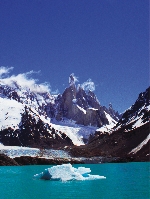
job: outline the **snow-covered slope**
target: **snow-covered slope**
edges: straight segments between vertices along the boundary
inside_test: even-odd
[[[138,98],[134,104],[127,110],[124,113],[114,129],[117,130],[125,127],[125,131],[129,131],[133,129],[137,128],[144,125],[145,124],[149,122],[150,103],[149,98],[150,90],[150,86],[145,92],[140,93]]]
[[[42,148],[44,147],[49,148],[63,146],[67,145],[71,145],[73,144],[71,140],[65,133],[61,132],[59,132],[51,126],[50,119],[45,118],[45,116],[40,114],[39,113],[39,112],[32,107],[23,104],[19,102],[12,99],[11,100],[6,98],[0,98],[0,106],[1,104],[0,111],[1,111],[0,118],[0,142],[1,142],[5,145],[27,146],[34,147]]]
[[[20,103],[17,102],[17,101],[5,98],[0,98],[0,128],[1,130],[5,129],[9,127],[12,127],[14,129],[18,129],[19,127],[19,125],[21,121],[21,115],[24,111],[24,105]]]
[[[96,130],[97,131],[102,133],[106,133],[106,132],[110,134],[111,133],[112,133],[113,126],[114,128],[117,123],[118,122],[114,120],[109,114],[105,112],[106,116],[107,120],[108,118],[109,124],[104,125]]]
[[[50,108],[49,107],[49,103],[54,104],[55,98],[56,97],[52,95],[48,92],[42,91],[42,88],[40,93],[40,87],[38,88],[38,92],[34,92],[28,88],[23,88],[18,86],[16,82],[16,84],[11,87],[12,86],[5,85],[1,85],[0,83],[0,98],[8,99],[12,99],[22,104],[26,105],[31,108],[34,108],[39,114],[46,115],[46,109]]]

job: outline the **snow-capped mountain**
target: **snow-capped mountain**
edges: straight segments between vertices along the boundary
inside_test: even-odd
[[[114,129],[116,130],[120,128],[124,128],[125,126],[125,131],[129,131],[133,129],[137,128],[149,122],[150,103],[150,99],[149,97],[150,91],[150,87],[146,89],[146,91],[139,94],[138,98],[134,104],[127,110],[126,110],[122,116],[122,117],[118,122],[115,128]]]
[[[72,149],[72,154],[76,156],[102,156],[119,157],[123,158],[123,161],[127,160],[140,161],[145,161],[149,160],[150,156],[149,150],[150,142],[150,130],[149,126],[150,106],[150,102],[149,98],[150,92],[150,87],[144,92],[140,93],[138,98],[134,104],[127,110],[123,113],[122,117],[114,127],[109,131],[106,130],[106,126],[102,127],[98,129],[94,136],[91,136],[88,144],[84,147],[80,149],[76,147]]]
[[[1,113],[0,118],[0,129],[1,127],[0,136],[0,142],[4,144],[4,145],[25,146],[44,148],[49,148],[59,146],[71,145],[73,144],[71,139],[64,133],[60,131],[54,129],[47,120],[34,109],[32,109],[28,106],[11,99],[0,98],[0,109]]]
[[[53,106],[51,103],[51,107],[48,112],[46,113],[52,117],[55,117],[58,121],[63,119],[66,118],[76,121],[77,124],[80,124],[86,126],[90,125],[91,126],[102,127],[103,125],[110,124],[110,120],[109,117],[113,118],[114,121],[118,121],[120,118],[120,116],[117,111],[116,113],[113,109],[111,105],[108,110],[106,107],[100,105],[100,103],[97,98],[96,96],[91,90],[85,91],[80,85],[76,86],[75,81],[73,75],[70,75],[70,84],[68,88],[66,88],[62,95],[58,95],[58,96],[55,101],[56,102]]]
[[[97,98],[94,93],[90,90],[87,92],[82,88],[75,85],[74,77],[71,74],[68,88],[66,88],[62,95],[52,95],[41,88],[41,85],[34,85],[31,90],[29,87],[24,87],[20,86],[18,82],[13,80],[10,84],[6,84],[1,80],[0,82],[0,142],[6,145],[33,146],[31,147],[44,147],[48,148],[75,144],[76,145],[81,145],[85,143],[88,139],[91,134],[94,134],[97,128],[107,124],[107,125],[114,126],[119,115],[114,116],[116,112],[101,106]],[[111,117],[115,117],[115,120]]]
[[[23,88],[19,86],[16,81],[12,86],[1,84],[0,87],[0,131],[1,129],[0,136],[0,142],[6,145],[10,145],[38,147],[44,147],[48,148],[68,145],[72,145],[73,143],[71,139],[65,133],[60,130],[55,129],[52,125],[50,121],[51,119],[47,116],[46,111],[48,108],[49,103],[53,104],[55,97],[51,95],[47,92],[34,92],[27,88]],[[40,91],[41,89],[37,89]]]

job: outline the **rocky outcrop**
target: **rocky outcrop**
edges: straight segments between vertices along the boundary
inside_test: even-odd
[[[103,108],[107,114],[109,114],[114,120],[118,122],[122,117],[122,114],[118,113],[118,111],[115,111],[113,108],[112,104],[110,103],[108,108],[107,109],[104,105]]]
[[[19,164],[13,159],[9,157],[4,154],[0,154],[0,166],[18,166]]]
[[[71,85],[70,87],[66,88],[63,94],[62,95],[60,103],[60,110],[57,111],[62,111],[63,118],[64,117],[65,117],[69,119],[71,119],[74,115],[72,107],[73,103],[74,103],[73,100],[76,99],[76,90],[75,85]]]
[[[105,124],[108,124],[108,121],[104,113],[104,112],[101,111],[97,109],[92,108],[89,108],[86,110],[86,114],[84,116],[84,125],[87,126],[87,125],[96,126],[100,127]]]
[[[55,102],[56,103],[47,105],[45,108],[47,115],[49,115],[59,121],[64,119],[65,118],[70,119],[76,121],[77,124],[87,125],[91,125],[95,126],[100,127],[109,123],[105,113],[109,114],[116,120],[118,120],[119,114],[113,110],[109,110],[105,107],[101,106],[96,96],[91,90],[85,91],[80,85],[76,86],[74,76],[70,74],[69,81],[69,87],[66,88],[62,95],[59,94],[57,98],[56,97]]]

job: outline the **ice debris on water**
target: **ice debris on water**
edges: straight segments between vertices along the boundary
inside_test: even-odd
[[[90,168],[81,167],[75,168],[70,164],[63,164],[61,165],[53,166],[50,168],[45,169],[42,173],[36,174],[35,173],[34,178],[38,179],[53,180],[65,181],[80,180],[93,180],[102,179],[106,179],[106,177],[97,175],[93,175],[89,174],[91,172]]]

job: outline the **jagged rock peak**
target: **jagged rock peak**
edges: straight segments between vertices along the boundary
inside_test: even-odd
[[[77,76],[76,78],[73,72],[69,77],[69,84],[70,86],[75,85],[75,83],[78,81]]]
[[[115,111],[111,102],[109,104],[108,111],[107,111],[115,121],[119,121],[119,120],[122,116],[122,114],[119,114],[118,111]]]

